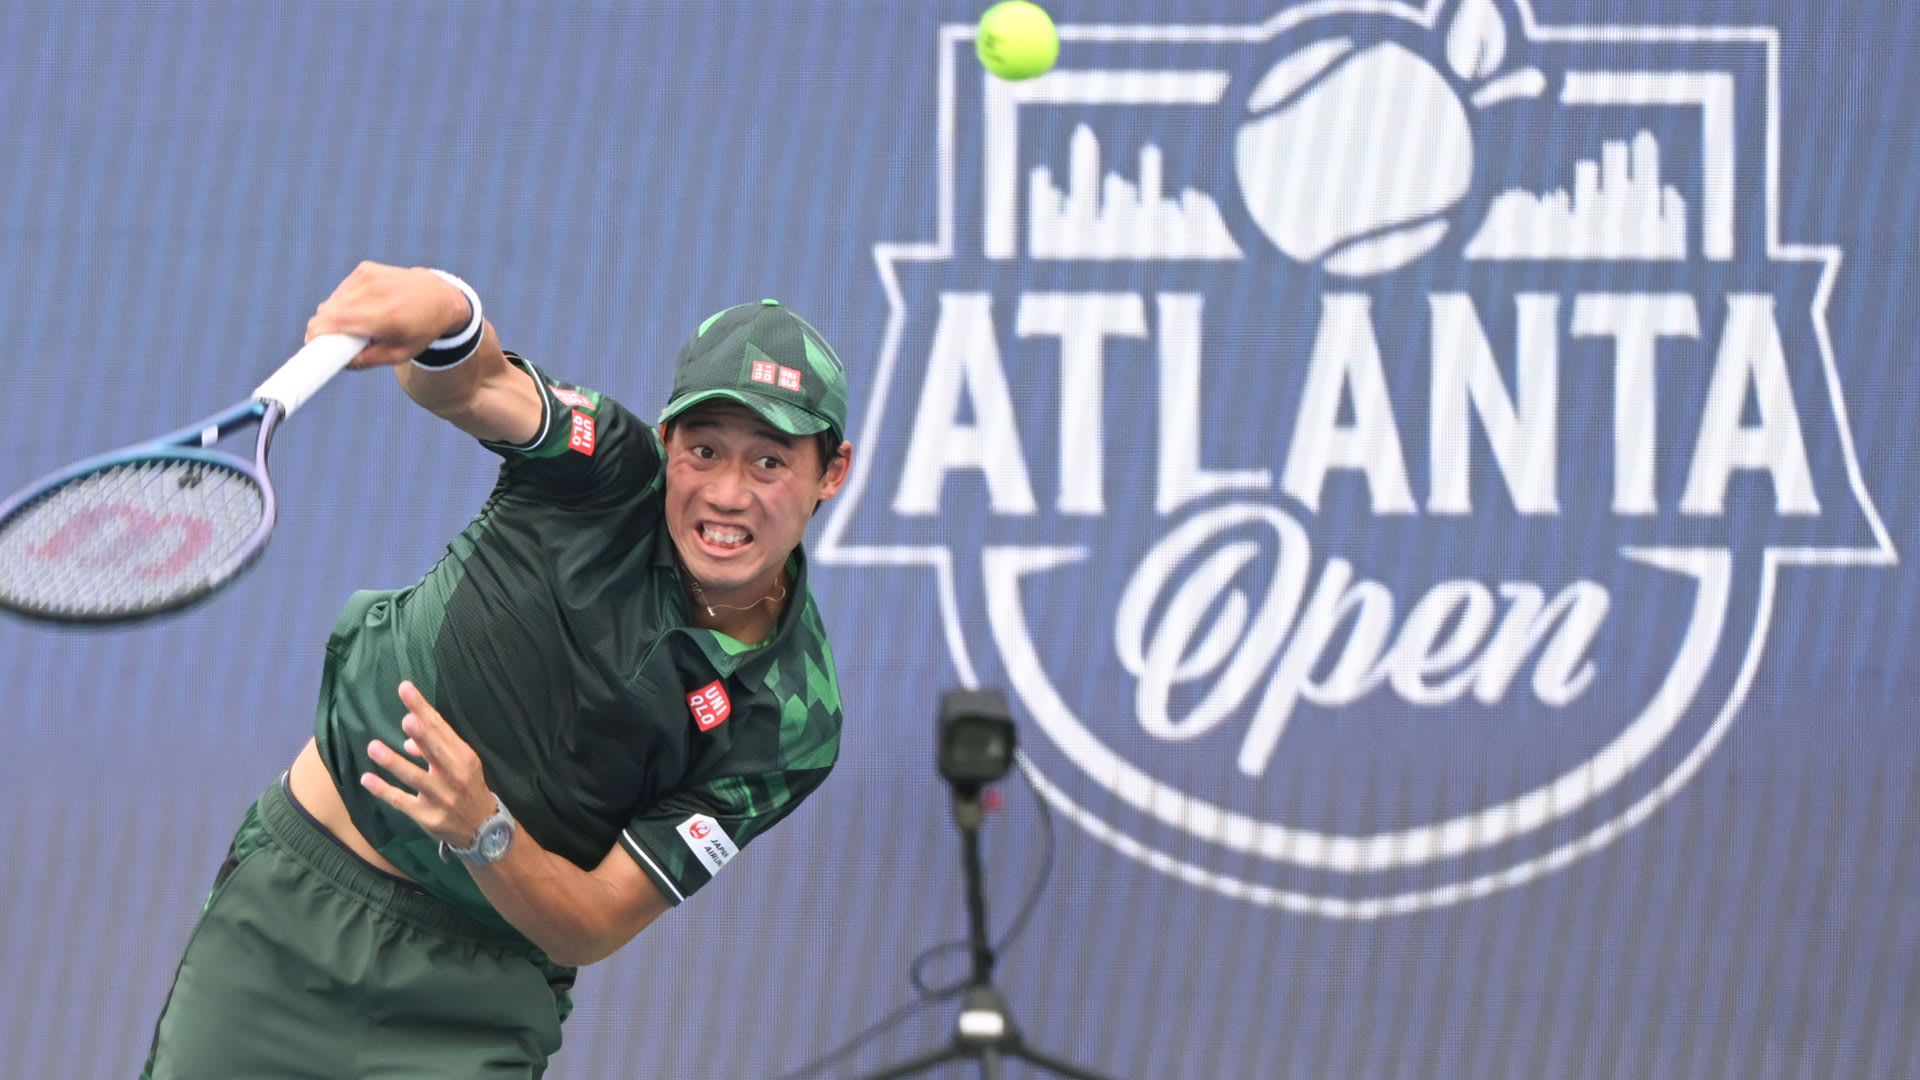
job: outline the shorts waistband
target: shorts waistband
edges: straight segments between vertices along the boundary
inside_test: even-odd
[[[257,802],[260,821],[270,837],[295,859],[339,889],[357,897],[378,912],[436,934],[512,950],[537,951],[522,939],[485,925],[422,890],[367,863],[319,825],[292,797],[282,776],[269,786]]]

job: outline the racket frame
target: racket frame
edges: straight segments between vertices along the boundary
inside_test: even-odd
[[[277,497],[266,463],[276,428],[353,360],[370,341],[366,336],[336,333],[320,335],[309,341],[254,390],[250,399],[168,434],[79,461],[45,477],[0,502],[0,525],[17,511],[62,486],[111,467],[139,461],[197,462],[241,472],[255,483],[263,500],[261,522],[231,557],[212,572],[200,586],[150,606],[118,612],[85,615],[23,607],[0,596],[0,609],[35,619],[68,624],[129,623],[189,606],[228,584],[255,561],[264,550],[277,520]],[[213,448],[236,428],[257,421],[258,425],[253,462]]]
[[[112,468],[145,461],[200,463],[241,473],[255,484],[263,501],[260,522],[236,550],[198,586],[149,607],[118,612],[82,613],[49,610],[16,604],[0,593],[0,610],[38,620],[66,624],[112,624],[131,623],[189,606],[229,583],[259,558],[277,522],[277,496],[266,465],[272,439],[286,412],[279,401],[255,399],[238,403],[225,410],[162,436],[84,459],[40,479],[0,503],[0,524],[4,524],[17,511],[65,485]],[[236,429],[257,421],[252,462],[237,454],[215,449],[218,443]]]

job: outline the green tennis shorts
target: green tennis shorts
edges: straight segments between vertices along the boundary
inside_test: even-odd
[[[523,940],[506,936],[360,859],[310,818],[288,795],[282,779],[268,789],[246,814],[184,954],[159,1020],[143,1077],[153,1080],[184,1078],[540,1077],[559,1046],[574,970],[554,965]]]

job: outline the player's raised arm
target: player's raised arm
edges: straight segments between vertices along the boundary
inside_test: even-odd
[[[476,295],[457,279],[437,271],[362,262],[320,306],[306,328],[308,340],[323,333],[351,333],[367,337],[370,343],[349,365],[356,368],[393,366],[405,391],[418,403],[477,438],[508,443],[522,443],[538,432],[543,405],[531,378],[506,360],[491,325],[483,318]]]

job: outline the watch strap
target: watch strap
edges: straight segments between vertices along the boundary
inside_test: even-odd
[[[507,850],[505,846],[490,857],[483,849],[484,840],[491,831],[503,824],[509,829],[515,828],[515,821],[496,793],[494,794],[495,811],[479,825],[470,844],[464,848],[456,848],[444,841],[439,842],[439,854],[443,861],[457,861],[470,866],[488,865],[503,857]]]

